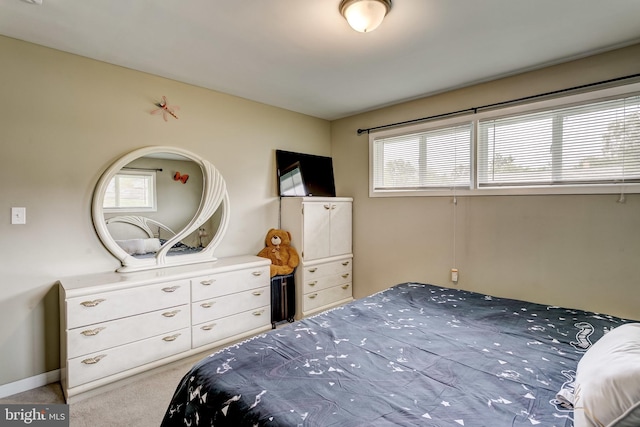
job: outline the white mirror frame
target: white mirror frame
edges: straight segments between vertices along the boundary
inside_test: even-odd
[[[226,184],[222,176],[212,164],[194,153],[176,147],[160,146],[151,146],[135,150],[119,159],[106,170],[97,183],[92,202],[92,217],[95,229],[104,246],[117,258],[121,261],[122,267],[116,271],[123,272],[160,268],[172,266],[215,261],[213,253],[215,249],[220,243],[228,227],[230,208]],[[153,258],[136,258],[130,255],[115,242],[108,229],[103,210],[103,201],[108,186],[113,177],[125,166],[131,162],[141,157],[157,153],[167,153],[179,155],[193,161],[200,166],[203,174],[203,190],[200,204],[192,220],[165,243]],[[207,246],[197,253],[167,256],[169,249],[176,243],[196,230],[213,216],[213,215],[222,204],[222,213],[219,228]]]

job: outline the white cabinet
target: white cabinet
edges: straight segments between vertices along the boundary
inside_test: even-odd
[[[281,227],[292,234],[292,244],[298,251],[302,259],[309,261],[335,256],[351,254],[352,250],[352,198],[298,197],[285,197],[281,199],[282,209]]]
[[[352,256],[350,255],[306,262],[296,270],[297,300],[297,310],[301,316],[307,316],[332,307],[343,304],[352,300]]]
[[[301,238],[303,258],[307,260],[312,260],[351,253],[352,241],[351,229],[352,217],[351,201],[326,200],[321,202],[309,201],[302,201],[302,229]]]
[[[270,327],[270,269],[268,264],[257,268],[253,267],[220,274],[212,274],[201,276],[191,279],[192,302],[192,346],[196,348],[231,337],[248,330]]]
[[[83,393],[169,362],[270,329],[269,259],[252,256],[240,256],[207,263],[130,273],[107,273],[81,276],[60,280],[62,386],[68,402]]]
[[[352,295],[352,198],[303,197],[286,197],[281,199],[282,207],[281,227],[291,233],[293,246],[298,250],[302,261],[296,271],[297,317],[303,317],[351,301]]]

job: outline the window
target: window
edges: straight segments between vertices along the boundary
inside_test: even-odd
[[[640,95],[626,98],[497,119],[479,120],[478,165],[479,187],[534,185],[608,184],[625,182],[638,182],[640,178]]]
[[[103,206],[106,212],[129,212],[156,211],[156,207],[155,172],[141,171],[134,171],[132,170],[116,174],[109,184],[106,191],[104,199]]]
[[[414,189],[429,189],[436,190],[454,187],[470,188],[470,161],[472,128],[471,122],[457,124],[436,128],[427,128],[419,132],[397,135],[375,139],[373,143],[373,157],[374,171],[373,182],[374,191],[388,191]]]
[[[370,196],[396,195],[556,194],[640,192],[640,95],[631,92],[640,90],[640,83],[628,86],[480,113],[417,125],[401,130],[389,130],[370,134],[371,179]]]

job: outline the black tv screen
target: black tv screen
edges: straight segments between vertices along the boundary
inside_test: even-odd
[[[313,196],[336,197],[332,160],[332,158],[323,156],[292,152],[280,150],[276,150],[276,162],[278,189],[279,195],[284,197],[291,196]]]

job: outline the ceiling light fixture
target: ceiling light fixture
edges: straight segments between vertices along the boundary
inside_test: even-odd
[[[339,7],[340,12],[345,18],[351,27],[358,32],[369,32],[375,30],[381,23],[384,18],[391,9],[392,4],[391,0],[342,0]]]

